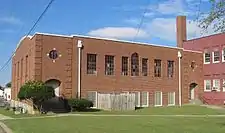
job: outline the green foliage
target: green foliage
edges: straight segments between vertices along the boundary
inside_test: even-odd
[[[69,99],[68,102],[69,106],[71,107],[72,111],[84,111],[90,108],[91,107],[93,107],[93,105],[92,101],[85,99]]]
[[[9,88],[11,88],[11,82],[10,82],[5,85],[5,86]]]
[[[198,17],[200,18],[196,18],[199,20],[199,27],[206,31],[211,25],[212,25],[215,32],[225,32],[225,0],[210,0],[211,8],[209,12],[210,13],[203,13]]]
[[[32,100],[37,107],[38,108],[40,109],[41,104],[46,100],[50,99],[50,98],[54,97],[54,88],[50,87],[51,86],[46,86],[43,82],[39,81],[29,81],[25,83],[20,89],[20,90],[18,94],[18,98],[21,100],[28,100],[26,99]]]

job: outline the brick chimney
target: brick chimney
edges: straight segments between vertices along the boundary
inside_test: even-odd
[[[183,42],[187,40],[187,36],[186,23],[186,16],[177,16],[176,21],[176,31],[177,29],[176,33],[177,37],[176,35],[177,39],[177,47],[183,48]]]

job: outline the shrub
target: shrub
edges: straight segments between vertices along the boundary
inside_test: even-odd
[[[71,109],[71,111],[84,111],[92,107],[93,107],[93,105],[92,101],[85,99],[70,99],[69,98],[68,103]]]
[[[46,100],[50,99],[55,96],[54,93],[54,88],[50,87],[51,86],[46,86],[43,82],[39,81],[29,81],[27,82],[21,87],[19,92],[18,94],[18,98],[21,100],[32,100],[35,107],[39,110],[41,110],[42,106],[42,103]]]

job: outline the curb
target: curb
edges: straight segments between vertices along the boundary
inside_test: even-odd
[[[3,122],[0,122],[0,128],[2,128],[3,132],[4,133],[13,133],[11,129],[6,126]]]

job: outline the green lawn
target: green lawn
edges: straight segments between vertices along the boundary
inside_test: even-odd
[[[80,112],[74,112],[72,113],[79,114],[124,114],[133,115],[131,114],[138,115],[176,115],[214,115],[225,114],[225,109],[223,110],[212,109],[201,106],[193,105],[184,105],[186,106],[178,107],[161,107],[153,108],[155,107],[150,108],[138,109],[134,111],[122,111],[124,112],[118,111],[96,111]],[[4,108],[0,108],[0,114],[1,114],[15,118],[22,117],[27,117],[40,116],[44,116],[47,114],[38,114],[34,115],[26,114],[15,115],[12,111],[5,110]]]
[[[184,117],[186,118],[176,117],[136,117],[132,116],[124,117],[118,116],[114,117],[102,116],[71,116],[67,117],[49,118],[35,119],[13,120],[8,120],[3,122],[7,125],[12,129],[14,133],[224,133],[225,129],[225,118],[190,118]]]
[[[225,109],[223,110],[213,109],[201,106],[195,105],[185,105],[181,107],[176,106],[166,107],[156,107],[148,108],[138,109],[134,111],[122,111],[124,112],[116,111],[105,111],[87,112],[75,112],[73,113],[78,113],[99,114],[126,114],[133,115],[131,114],[142,115],[214,115],[225,114]]]

